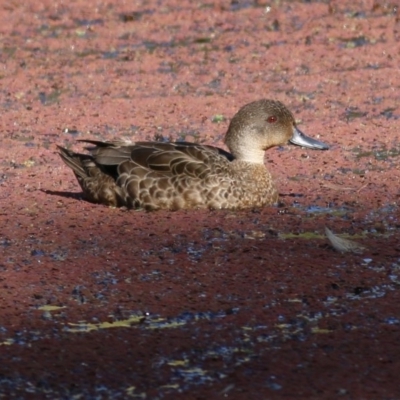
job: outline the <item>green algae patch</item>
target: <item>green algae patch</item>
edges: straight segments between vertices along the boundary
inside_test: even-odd
[[[322,329],[318,327],[313,327],[312,329],[311,327],[311,332],[315,334],[327,334],[333,332],[333,330],[327,329]]]
[[[284,239],[298,239],[298,238],[307,240],[320,239],[326,239],[326,235],[325,234],[321,234],[314,232],[304,232],[302,233],[297,233],[299,234],[291,233],[281,233],[279,234],[279,238]],[[344,233],[342,234],[341,232],[340,237],[354,239],[361,239],[366,237],[365,233],[357,234],[352,235]]]
[[[50,312],[53,311],[57,311],[61,309],[65,309],[67,307],[63,306],[47,305],[46,305],[38,307],[38,310]]]
[[[363,158],[373,158],[379,161],[385,161],[400,156],[400,145],[396,145],[388,149],[386,146],[378,147],[380,148],[368,149],[364,149],[360,147],[356,147],[352,149],[352,152],[355,153],[356,159],[359,160]]]
[[[0,341],[0,346],[10,346],[15,343],[14,339],[10,338],[9,338],[5,340],[1,342]]]
[[[308,240],[315,239],[321,239],[325,238],[325,235],[322,235],[315,232],[304,232],[302,233],[297,234],[291,233],[280,233],[279,236],[282,239],[292,239],[299,238]]]
[[[87,332],[106,329],[115,328],[130,328],[134,324],[140,324],[143,320],[143,316],[133,316],[129,318],[124,320],[111,322],[91,323],[84,322],[76,323],[68,323],[69,327],[67,331],[75,333],[82,332]]]

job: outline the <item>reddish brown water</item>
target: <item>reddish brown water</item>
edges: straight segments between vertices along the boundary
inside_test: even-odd
[[[143,1],[129,2],[76,0],[72,2],[40,1],[6,3],[0,7],[1,75],[0,276],[1,283],[0,340],[0,393],[10,399],[104,398],[233,399],[399,399],[400,257],[399,233],[400,35],[399,14],[393,2],[353,1],[335,3],[290,1],[272,2],[241,2]],[[113,209],[84,202],[74,176],[56,154],[55,144],[77,148],[76,138],[145,140],[160,137],[220,145],[230,117],[246,102],[265,97],[281,100],[293,111],[303,131],[332,145],[327,153],[292,147],[269,150],[265,161],[280,187],[282,206],[237,212],[218,211],[140,212]],[[363,254],[335,253],[324,236],[325,225],[338,234],[348,234],[368,248]]]

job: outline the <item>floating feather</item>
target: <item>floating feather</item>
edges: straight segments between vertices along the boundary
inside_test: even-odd
[[[354,241],[342,238],[334,234],[331,230],[326,227],[325,226],[325,231],[326,235],[334,249],[338,251],[343,253],[347,252],[360,253],[367,248],[358,243]]]

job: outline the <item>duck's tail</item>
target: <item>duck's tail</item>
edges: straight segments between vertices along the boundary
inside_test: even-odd
[[[66,149],[57,145],[60,156],[66,165],[72,169],[82,189],[87,200],[96,203],[100,203],[111,206],[118,207],[127,205],[127,197],[125,191],[117,185],[113,176],[100,168],[96,163],[91,155],[78,153]]]
[[[72,169],[76,176],[79,182],[79,178],[84,179],[90,176],[88,169],[89,166],[95,167],[95,164],[91,155],[76,153],[67,149],[57,145],[58,151],[59,149],[59,154],[62,159],[66,165]]]

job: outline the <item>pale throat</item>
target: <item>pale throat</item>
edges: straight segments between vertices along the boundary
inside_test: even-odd
[[[263,150],[259,148],[253,148],[246,146],[246,147],[238,149],[234,152],[234,156],[236,160],[238,160],[250,163],[264,165],[264,160],[265,150]]]

